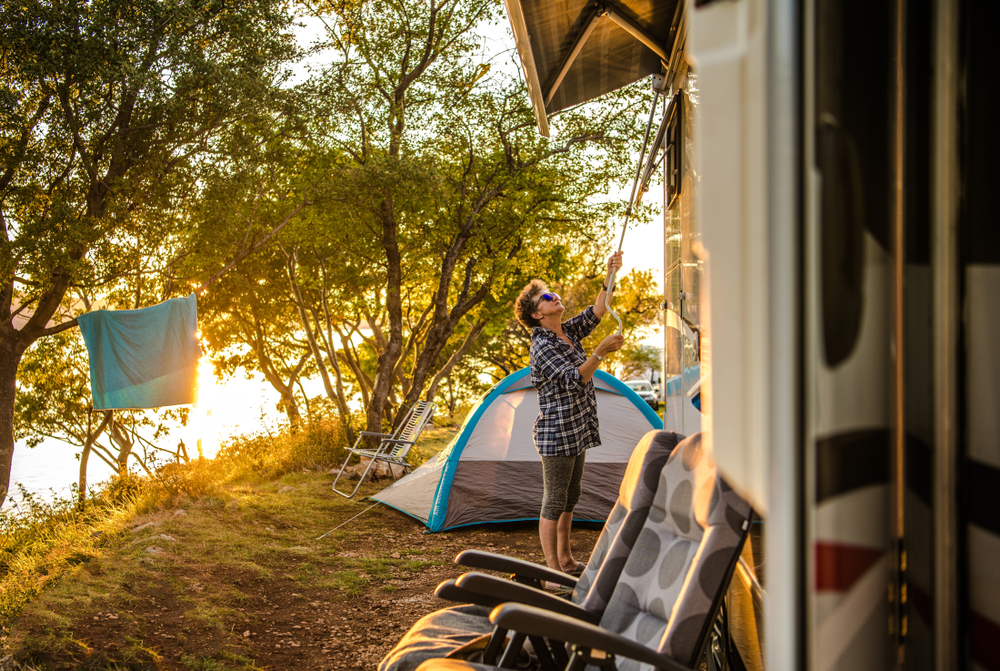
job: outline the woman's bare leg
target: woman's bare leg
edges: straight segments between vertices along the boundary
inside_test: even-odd
[[[558,525],[561,520],[549,520],[542,517],[539,521],[539,535],[547,567],[551,569],[561,571],[558,556]]]
[[[556,540],[557,544],[556,548],[559,567],[558,570],[567,571],[575,570],[577,567],[577,562],[573,555],[570,538],[573,516],[573,512],[563,512],[560,517],[557,524]]]

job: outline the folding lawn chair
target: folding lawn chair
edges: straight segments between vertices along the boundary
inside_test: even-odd
[[[597,622],[618,580],[618,576],[649,512],[664,464],[683,436],[666,431],[651,431],[643,437],[633,452],[622,480],[619,496],[591,554],[587,567],[579,578],[522,560],[470,549],[459,554],[455,562],[470,567],[512,573],[516,582],[480,573],[465,574],[458,580],[443,581],[436,591],[436,595],[449,600],[471,604],[442,609],[420,618],[381,662],[378,671],[412,671],[423,661],[455,653],[478,656],[491,646],[490,634],[494,629],[488,618],[491,607],[514,600]],[[570,601],[540,589],[543,581],[555,582],[573,590]]]
[[[526,639],[530,640],[542,668],[581,671],[588,666],[600,666],[604,671],[650,669],[679,671],[697,668],[747,536],[752,516],[751,506],[727,485],[703,450],[699,434],[678,445],[664,467],[653,505],[619,576],[616,586],[598,624],[528,605],[509,603],[497,607],[489,616],[496,629],[493,641],[509,640],[505,650],[488,650],[483,660],[489,662],[501,654],[500,668],[513,668]],[[497,667],[469,663],[455,659],[434,659],[423,663],[417,671],[486,671]]]
[[[394,434],[386,434],[362,431],[353,447],[346,448],[349,453],[332,486],[332,490],[349,499],[355,495],[376,462],[381,461],[390,464],[390,473],[392,464],[406,468],[406,456],[417,440],[436,409],[436,404],[426,401],[417,401],[409,411]],[[355,456],[370,460],[353,491],[349,494],[337,489],[337,485],[350,461]],[[376,448],[362,447],[362,442],[369,438],[378,439],[379,443]]]

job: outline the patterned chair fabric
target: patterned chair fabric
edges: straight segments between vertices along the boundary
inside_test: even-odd
[[[594,613],[603,612],[609,600],[630,552],[646,520],[653,502],[662,469],[671,453],[684,436],[668,431],[651,431],[643,437],[630,458],[620,489],[618,498],[595,545],[585,570],[575,586],[571,600]]]
[[[661,474],[658,490],[644,526],[629,556],[600,625],[654,649],[688,666],[694,666],[706,637],[715,610],[727,585],[749,529],[751,508],[718,474],[712,459],[704,452],[700,433],[682,442],[669,458]],[[620,659],[619,670],[643,669],[643,665],[632,660]]]
[[[652,430],[641,439],[629,460],[615,504],[593,550],[585,570],[576,585],[570,600],[595,613],[601,613],[605,608],[652,506],[662,471],[671,453],[684,437],[672,432]],[[460,647],[492,632],[493,628],[488,619],[489,609],[476,606],[457,606],[433,612],[417,621],[380,663],[378,671],[410,671],[426,660],[445,656]]]

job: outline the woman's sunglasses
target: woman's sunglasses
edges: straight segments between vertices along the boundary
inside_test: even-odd
[[[560,295],[553,293],[542,293],[539,297],[535,302],[536,308],[543,301],[553,301],[560,300]]]

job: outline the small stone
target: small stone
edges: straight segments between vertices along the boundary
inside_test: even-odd
[[[248,630],[246,631],[244,631],[242,635],[243,635],[244,638],[249,638],[251,634],[252,633]]]
[[[399,552],[395,552],[393,553],[392,553],[391,557],[395,559],[399,559],[401,556]]]
[[[167,534],[162,534],[152,537],[155,538],[161,539],[165,541],[172,542],[176,542],[177,539]]]
[[[132,528],[131,531],[132,533],[136,533],[144,529],[151,527],[159,526],[162,523],[158,521],[153,521],[155,522],[151,522]]]
[[[295,490],[295,487],[289,486],[285,486],[278,490],[278,493],[284,493]]]
[[[146,548],[145,551],[149,554],[160,554],[166,551],[162,548],[154,545]]]
[[[175,517],[179,517],[186,516],[187,512],[183,509],[179,509],[174,512],[173,516]]]

